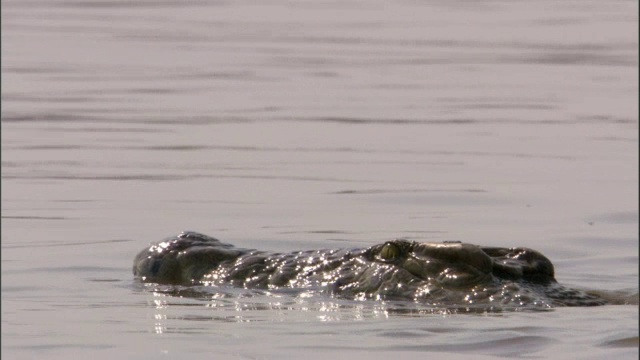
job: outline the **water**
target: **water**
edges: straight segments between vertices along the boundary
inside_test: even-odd
[[[266,1],[6,1],[2,1],[2,353],[6,359],[90,357],[95,358],[310,358],[387,358],[391,356],[574,358],[638,358],[638,305],[484,314],[453,314],[430,312],[416,304],[368,302],[232,289],[201,293],[175,292],[135,282],[130,271],[134,255],[149,243],[189,228],[237,245],[274,251],[368,246],[400,236],[419,241],[458,240],[490,246],[527,246],[539,250],[553,260],[560,283],[583,288],[638,294],[638,3],[633,1]]]

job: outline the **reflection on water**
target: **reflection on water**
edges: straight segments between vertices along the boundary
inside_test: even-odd
[[[350,303],[334,299],[326,299],[322,301],[316,297],[309,299],[304,293],[294,298],[279,296],[271,294],[261,296],[257,299],[253,296],[249,298],[230,296],[226,300],[214,294],[203,304],[188,303],[185,299],[167,299],[168,294],[161,292],[153,292],[154,302],[156,311],[155,320],[164,320],[155,322],[156,332],[166,332],[167,320],[230,322],[266,322],[305,321],[318,321],[322,322],[335,321],[351,321],[388,318],[391,311],[385,303]],[[177,307],[170,311],[168,307]],[[447,311],[440,310],[444,315]],[[427,314],[426,310],[420,314]],[[208,328],[210,324],[204,327]]]
[[[348,300],[317,293],[312,290],[288,289],[269,291],[228,287],[159,285],[155,284],[138,285],[144,292],[151,292],[153,296],[149,298],[156,310],[155,320],[180,320],[199,321],[206,320],[226,322],[270,322],[295,321],[340,321],[377,320],[387,319],[391,316],[398,317],[450,316],[455,314],[484,315],[498,316],[504,312],[528,312],[551,311],[547,308],[520,308],[473,306],[440,307],[428,306],[413,302],[397,301]],[[156,332],[159,327],[164,329],[165,322],[156,322]]]
[[[320,351],[327,346],[334,350],[356,352],[361,350],[366,340],[366,349],[384,352],[439,352],[487,354],[503,357],[519,357],[523,354],[534,354],[560,348],[571,327],[554,320],[559,317],[579,322],[587,321],[584,315],[571,309],[520,311],[515,322],[513,312],[474,311],[470,309],[434,309],[407,302],[350,301],[342,299],[322,297],[309,291],[296,291],[276,292],[225,287],[190,287],[143,284],[137,283],[136,289],[146,296],[149,305],[155,309],[147,327],[157,335],[203,335],[224,343],[236,343],[229,338],[239,331],[249,331],[279,339],[292,337],[295,341],[289,343],[288,351]],[[637,349],[638,337],[619,329],[610,331],[611,335],[596,346],[606,349]],[[597,319],[612,312],[605,307],[591,308],[590,315]],[[317,344],[316,338],[330,342],[323,345]]]

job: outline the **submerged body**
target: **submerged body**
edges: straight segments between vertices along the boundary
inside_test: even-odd
[[[134,260],[133,273],[144,282],[189,285],[226,285],[264,289],[295,288],[312,289],[347,298],[391,300],[406,299],[433,306],[529,307],[584,306],[604,305],[608,302],[602,298],[560,285],[555,281],[553,264],[539,252],[526,248],[509,248],[483,247],[458,242],[424,243],[396,240],[363,249],[313,250],[288,253],[274,253],[238,248],[202,234],[187,232],[153,245],[139,253]]]

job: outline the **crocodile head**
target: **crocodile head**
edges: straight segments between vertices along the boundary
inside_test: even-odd
[[[588,305],[600,305],[607,303],[602,298],[562,286],[555,281],[553,263],[537,251],[526,248],[483,247],[459,242],[421,243],[402,240],[391,241],[364,249],[312,250],[287,253],[272,253],[238,248],[202,234],[186,232],[180,235],[152,245],[138,254],[134,261],[133,271],[135,276],[146,282],[188,285],[228,285],[262,289],[295,288],[312,289],[354,299],[407,299],[434,306],[476,306],[518,307],[532,305],[538,307]]]

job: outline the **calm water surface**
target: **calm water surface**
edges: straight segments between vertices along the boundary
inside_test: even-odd
[[[275,251],[336,247],[365,247],[400,236],[418,241],[458,240],[485,245],[535,247],[553,260],[559,282],[581,288],[638,294],[638,3],[634,1],[174,1],[6,0],[2,2],[2,351],[6,359],[139,358],[297,359],[418,357],[457,358],[638,358],[638,305],[558,309],[542,312],[447,314],[408,303],[352,301],[291,292],[264,292],[239,289],[176,289],[136,283],[131,273],[132,257],[149,243],[189,228],[238,245]]]

